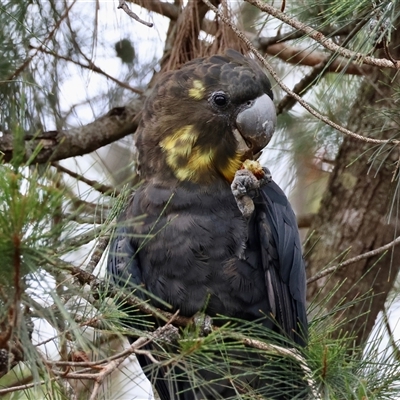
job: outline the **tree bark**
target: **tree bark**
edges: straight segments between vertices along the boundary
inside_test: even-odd
[[[40,132],[33,137],[29,136],[25,136],[22,150],[22,157],[25,161],[31,158],[33,154],[36,154],[32,161],[36,163],[43,163],[52,162],[72,157],[84,155],[96,150],[103,146],[114,142],[136,131],[140,118],[140,114],[144,99],[144,98],[132,100],[129,105],[122,107],[117,107],[112,109],[105,115],[86,125],[68,130]],[[10,162],[15,154],[15,140],[13,132],[5,132],[0,137],[0,162]]]
[[[399,158],[399,149],[388,145],[377,154],[377,147],[346,137],[342,144],[336,160],[336,166],[331,176],[317,216],[313,220],[310,230],[314,234],[306,247],[308,270],[308,276],[312,276],[329,264],[334,265],[343,260],[379,247],[393,240],[400,233],[396,229],[398,222],[398,212],[394,198],[397,183],[393,178]],[[388,293],[391,289],[400,267],[400,248],[398,245],[382,257],[378,256],[363,260],[309,285],[308,290],[308,300],[330,299],[326,301],[321,301],[321,305],[331,311],[338,304],[352,302],[352,305],[336,314],[339,319],[346,318],[340,330],[356,336],[356,343],[362,344],[371,330],[378,314],[383,308]],[[397,112],[398,106],[393,97],[396,88],[400,83],[400,78],[394,70],[375,70],[362,83],[348,121],[348,128],[356,132],[363,133],[382,139],[390,138],[398,134],[399,127],[393,119],[386,116]],[[395,30],[392,37],[391,54],[396,59],[400,59],[400,30]],[[342,285],[334,292],[336,285]],[[390,214],[392,203],[394,212]]]

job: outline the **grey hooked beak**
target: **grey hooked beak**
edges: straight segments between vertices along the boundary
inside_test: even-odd
[[[268,95],[264,94],[256,99],[246,108],[237,114],[236,123],[238,129],[233,132],[238,143],[238,150],[243,153],[248,153],[250,150],[253,155],[262,150],[270,141],[275,130],[277,118],[275,107],[272,100]]]

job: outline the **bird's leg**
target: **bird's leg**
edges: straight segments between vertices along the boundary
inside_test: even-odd
[[[243,164],[243,168],[236,172],[231,187],[232,193],[235,199],[239,209],[247,223],[247,229],[240,248],[238,256],[241,259],[245,259],[245,251],[248,238],[248,225],[255,208],[253,200],[257,195],[258,189],[268,183],[272,181],[272,176],[268,168],[262,167],[257,161],[246,160]]]
[[[246,221],[249,221],[251,216],[254,211],[254,204],[253,199],[257,194],[258,189],[272,180],[271,174],[268,168],[259,166],[259,163],[256,170],[253,165],[248,165],[245,161],[244,167],[236,172],[231,187],[232,192],[238,206],[238,207]]]

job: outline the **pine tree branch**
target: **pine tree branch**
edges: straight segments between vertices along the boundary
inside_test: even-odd
[[[319,51],[298,48],[281,43],[265,47],[261,47],[257,49],[264,51],[268,54],[276,57],[288,63],[298,66],[298,65],[316,67],[327,59],[327,54]],[[360,65],[350,62],[342,57],[338,57],[327,66],[327,72],[351,74],[352,75],[367,75],[371,72],[373,67],[369,65]]]
[[[367,11],[362,11],[355,20],[352,20],[349,24],[342,26],[338,28],[321,28],[320,32],[325,36],[330,38],[335,37],[346,37],[353,32],[358,30],[358,25],[364,25],[365,21],[369,21],[368,14],[369,16],[369,10]],[[295,29],[289,32],[280,33],[275,36],[271,37],[257,37],[254,41],[255,47],[260,49],[264,51],[268,47],[275,44],[307,37],[302,30]],[[279,11],[284,12],[282,9]]]
[[[259,9],[289,25],[290,26],[302,32],[320,44],[327,49],[344,57],[350,60],[355,60],[361,63],[384,68],[391,68],[400,69],[400,61],[393,62],[392,60],[386,59],[380,59],[361,53],[350,50],[338,45],[320,32],[301,22],[295,18],[289,16],[285,13],[274,7],[266,3],[259,0],[246,0],[246,1]]]
[[[298,39],[305,36],[304,32],[300,30],[293,30],[293,31],[281,34],[271,37],[256,37],[252,32],[245,32],[246,36],[251,40],[255,48],[268,54],[279,58],[291,64],[309,66],[316,66],[326,58],[326,54],[319,51],[314,51],[310,52],[303,49],[287,45],[281,42]],[[167,3],[155,0],[151,1],[135,0],[129,0],[149,11],[155,12],[171,19],[171,21],[175,21],[179,18],[180,9],[175,4]],[[334,73],[342,73],[358,75],[368,75],[372,70],[372,66],[357,64],[342,58],[338,58],[329,66],[328,71]],[[352,23],[339,29],[325,29],[320,32],[325,36],[341,36],[349,34],[356,24]],[[211,35],[215,35],[217,28],[216,22],[208,19],[203,19],[201,23],[202,30]]]
[[[149,332],[145,337],[141,337],[134,342],[129,348],[118,354],[96,361],[45,361],[50,366],[67,367],[96,368],[101,368],[101,372],[96,374],[90,373],[86,373],[87,369],[81,370],[77,373],[60,371],[52,371],[57,375],[61,375],[66,379],[89,379],[94,380],[100,385],[108,374],[117,368],[124,359],[131,354],[139,354],[142,346],[156,339],[163,339],[162,333],[171,325],[185,327],[193,323],[193,318],[184,317],[179,315],[179,311],[173,314],[157,308],[152,307],[138,298],[133,293],[127,294],[122,292],[120,287],[97,277],[77,267],[69,265],[63,265],[62,268],[67,269],[78,281],[82,285],[90,285],[93,297],[96,298],[96,293],[100,292],[107,297],[115,298],[127,305],[133,305],[146,314],[150,314],[157,317],[161,315],[167,324],[153,332]],[[303,356],[295,349],[291,348],[287,348],[248,337],[237,333],[223,330],[222,334],[228,339],[232,339],[240,341],[243,345],[287,358],[291,358],[297,362],[302,370],[306,381],[315,399],[321,399],[316,386],[312,372]],[[219,327],[213,325],[212,330],[219,330]],[[152,355],[145,351],[146,355],[152,358]]]
[[[56,162],[51,164],[61,173],[65,173],[73,178],[82,182],[93,188],[101,194],[108,195],[113,197],[117,197],[120,193],[118,190],[112,187],[87,178],[82,175],[68,169]]]
[[[12,386],[1,389],[0,390],[0,396],[10,393],[18,391],[24,391],[31,388],[38,387],[41,385],[47,385],[54,381],[59,379],[58,377],[54,378],[46,377],[46,380],[38,381],[34,381],[36,382],[16,386]]]
[[[224,16],[218,9],[211,4],[209,0],[203,0],[209,7],[213,11],[218,15],[218,17],[232,29],[240,40],[241,40],[248,46],[251,51],[267,70],[285,92],[289,94],[307,110],[312,115],[331,127],[348,136],[361,141],[373,144],[385,144],[398,145],[400,141],[396,139],[381,140],[368,137],[353,132],[334,122],[320,113],[316,110],[300,96],[292,91],[279,77],[273,68],[256,49],[242,31],[240,31],[232,21]]]
[[[335,64],[337,64],[338,60],[336,55],[323,55],[318,64],[294,86],[293,91],[295,93],[302,96],[327,73],[330,72],[330,68]],[[296,101],[290,94],[287,94],[280,102],[277,107],[277,114],[288,110],[295,105]],[[341,45],[346,46],[364,25],[364,20],[355,25],[354,29],[346,36]],[[343,64],[336,65],[337,69],[341,66],[342,71],[347,70],[347,67],[353,66],[357,70],[361,70],[358,66],[351,63],[350,64],[344,59],[340,60]],[[365,67],[369,67],[369,72],[373,69],[369,66],[362,66]]]
[[[151,338],[146,337],[142,337],[138,339],[122,352],[112,357],[102,366],[97,361],[91,368],[100,369],[100,372],[96,373],[85,373],[86,370],[81,370],[76,372],[71,372],[59,371],[52,369],[53,374],[60,376],[65,379],[89,379],[95,381],[89,400],[93,400],[97,399],[99,391],[105,379],[120,366],[123,361],[133,354],[144,354],[150,357],[152,361],[157,362],[148,351],[140,350],[143,346],[148,344],[157,339],[162,339],[165,334],[165,332],[169,330],[171,326],[170,320],[166,325],[157,329],[155,332],[151,334]]]
[[[400,236],[394,240],[390,242],[385,245],[378,248],[370,251],[351,258],[335,266],[330,267],[323,270],[311,277],[307,279],[307,284],[312,283],[328,275],[330,275],[346,266],[350,265],[364,259],[372,257],[381,254],[390,249],[400,244]]]
[[[293,348],[287,348],[273,344],[264,342],[259,340],[252,339],[239,334],[228,334],[228,337],[236,339],[241,341],[244,345],[261,350],[284,357],[290,358],[296,361],[299,365],[303,372],[306,381],[312,393],[313,400],[323,400],[317,389],[317,385],[313,377],[313,374],[311,370],[306,361],[299,351]]]
[[[143,100],[139,99],[135,99],[129,106],[113,108],[105,115],[84,126],[66,130],[42,132],[34,137],[28,136],[25,137],[25,152],[24,159],[28,160],[39,146],[40,150],[33,161],[36,163],[45,163],[82,155],[87,154],[115,141],[135,132],[138,126]],[[3,162],[8,162],[12,159],[14,148],[13,144],[14,138],[11,132],[4,132],[0,139],[0,150]]]

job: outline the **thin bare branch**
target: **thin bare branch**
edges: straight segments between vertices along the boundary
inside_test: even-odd
[[[287,45],[288,44],[279,43],[267,47],[263,49],[267,54],[278,57],[280,59],[290,64],[315,67],[327,59],[327,54],[319,51],[307,49],[303,49]],[[367,75],[371,72],[373,67],[366,65],[360,65],[350,62],[342,57],[338,57],[327,66],[327,72],[342,73],[357,75]]]
[[[106,234],[99,237],[98,241],[90,259],[90,260],[86,267],[86,271],[90,273],[92,273],[99,263],[102,256],[107,247],[110,240],[110,234]]]
[[[86,178],[84,176],[77,173],[66,168],[59,164],[59,163],[56,162],[51,164],[60,172],[65,173],[74,178],[92,187],[99,192],[106,195],[111,195],[115,197],[119,195],[119,191],[116,189],[110,186],[103,184],[97,182],[97,181]]]
[[[339,61],[335,54],[331,54],[327,55],[323,55],[318,64],[293,87],[293,92],[299,95],[304,96],[306,92],[310,90],[312,86],[316,84],[323,76],[329,72],[331,67]],[[280,102],[277,107],[277,115],[284,111],[287,111],[296,104],[296,100],[289,94],[287,94]],[[359,31],[363,27],[363,23],[358,23],[342,42],[342,46],[344,46],[352,40],[352,39]],[[350,67],[348,60],[342,59],[342,64],[336,65],[337,69],[341,69],[343,71],[347,70],[347,67]],[[362,70],[356,65],[351,63],[355,70]],[[369,67],[371,73],[372,67],[363,65],[363,67]]]
[[[107,73],[99,67],[95,65],[93,61],[87,59],[88,64],[87,65],[71,58],[58,54],[51,50],[46,49],[39,47],[30,46],[30,48],[35,49],[45,54],[47,54],[59,59],[65,60],[81,67],[97,73],[102,75],[114,82],[120,86],[133,92],[137,94],[143,94],[142,90],[135,88],[131,86],[125,82],[119,80],[113,76]]]
[[[335,266],[330,267],[325,269],[311,277],[307,280],[307,284],[314,282],[326,276],[331,274],[344,267],[352,264],[364,259],[372,257],[381,254],[390,249],[400,244],[400,236],[385,245],[378,248],[362,254],[349,259]]]
[[[98,224],[96,225],[104,224],[108,216],[109,215],[103,215],[97,214],[85,216],[82,216],[77,213],[67,213],[67,212],[62,214],[62,218],[66,220],[73,221],[79,224]]]
[[[395,338],[395,336],[392,329],[391,328],[389,320],[385,307],[382,311],[383,315],[383,321],[388,334],[390,343],[393,349],[393,353],[397,361],[400,361],[400,351],[398,343]]]
[[[154,307],[140,299],[131,293],[127,293],[118,286],[106,279],[101,279],[90,273],[78,267],[60,261],[54,265],[57,270],[63,269],[69,272],[77,281],[81,285],[89,285],[94,292],[102,293],[102,295],[112,298],[118,298],[120,301],[128,306],[134,306],[142,312],[146,314],[152,315],[165,321],[168,321],[172,316],[172,314],[163,310]],[[193,320],[179,315],[174,318],[174,325],[185,327]]]
[[[98,237],[100,230],[99,226],[89,230],[81,234],[74,236],[69,239],[64,241],[62,246],[59,250],[61,254],[63,254],[79,247],[90,242]]]
[[[153,23],[148,22],[143,20],[129,8],[125,1],[126,0],[119,0],[118,10],[119,9],[121,9],[126,13],[133,19],[148,27],[153,27]]]
[[[149,11],[155,12],[168,18],[175,22],[179,16],[179,8],[176,4],[164,2],[163,1],[155,0],[147,1],[149,0],[128,0],[128,1],[136,4],[142,7],[147,9]]]
[[[170,330],[173,319],[177,314],[176,312],[167,323],[167,324],[159,328],[151,334],[151,338],[145,337],[139,338],[126,349],[120,353],[109,358],[110,359],[101,360],[102,362],[97,361],[93,363],[91,362],[75,362],[68,364],[75,366],[80,366],[83,364],[89,364],[94,369],[100,369],[100,372],[96,373],[85,373],[86,369],[77,372],[59,371],[52,369],[52,373],[61,377],[64,379],[89,379],[95,381],[89,400],[95,400],[102,385],[106,377],[116,370],[126,358],[133,354],[139,353],[148,355],[156,364],[157,362],[148,351],[141,350],[141,347],[157,339],[163,339],[167,331]],[[52,362],[45,360],[46,364],[51,365],[60,365],[60,362]],[[107,361],[106,365],[102,366],[101,365],[103,361]],[[64,361],[61,365],[65,365]]]
[[[282,89],[289,94],[307,110],[311,114],[326,124],[346,135],[361,141],[373,144],[389,144],[396,145],[400,143],[400,141],[395,139],[383,140],[366,137],[351,131],[325,117],[317,111],[299,95],[295,93],[287,86],[283,82],[278,76],[273,68],[256,49],[242,31],[241,31],[215,7],[211,4],[209,0],[203,0],[218,16],[223,22],[230,26],[240,40],[241,39],[251,51],[264,66]]]
[[[303,372],[308,385],[310,388],[314,400],[318,400],[322,399],[317,389],[317,385],[313,377],[313,374],[311,370],[306,361],[299,351],[293,348],[287,348],[273,344],[267,343],[240,335],[229,334],[227,336],[235,338],[241,341],[244,345],[261,350],[284,357],[288,357],[295,360],[299,365]]]
[[[58,378],[52,378],[46,377],[46,380],[40,381],[38,382],[36,381],[32,383],[21,385],[8,387],[3,389],[0,389],[0,396],[10,393],[18,391],[23,391],[41,385],[48,384],[52,381],[53,381],[60,378],[56,377]]]
[[[320,32],[303,23],[272,6],[259,0],[245,0],[249,3],[263,11],[302,32],[310,37],[327,49],[344,57],[350,60],[355,60],[360,63],[386,68],[391,68],[400,69],[400,61],[393,62],[392,60],[386,59],[380,59],[347,49],[338,45],[332,40],[324,35]]]
[[[304,96],[305,93],[318,81],[318,77],[322,76],[329,60],[325,60],[316,66],[295,85],[292,90],[294,94],[295,93],[300,96]],[[277,115],[290,110],[296,103],[296,99],[290,94],[286,94],[280,101],[276,108]]]

